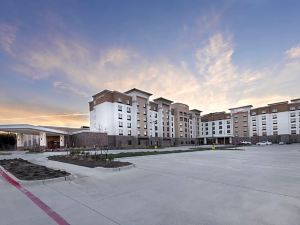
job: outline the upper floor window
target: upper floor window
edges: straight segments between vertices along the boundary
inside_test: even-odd
[[[296,115],[296,113],[294,112],[292,113],[290,113],[290,117],[295,117]]]
[[[130,105],[130,100],[126,100],[126,104],[129,105]]]
[[[273,115],[272,116],[273,119],[277,119],[277,114],[275,114]]]
[[[118,111],[122,111],[122,106],[120,105],[118,105]]]
[[[118,102],[121,103],[122,103],[122,99],[120,98],[118,98]]]
[[[290,107],[290,111],[293,111],[297,108],[294,107]]]
[[[275,113],[279,110],[276,109],[272,109],[272,112]]]
[[[266,120],[266,116],[262,116],[262,120]]]
[[[251,112],[251,115],[254,116],[256,115],[256,112]]]
[[[127,113],[131,113],[131,108],[129,107],[127,107]]]
[[[121,119],[122,119],[122,113],[118,113],[118,118]]]

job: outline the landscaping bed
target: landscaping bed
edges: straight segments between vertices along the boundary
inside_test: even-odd
[[[112,157],[107,158],[107,159],[103,157],[98,155],[94,156],[76,155],[77,156],[63,155],[57,155],[53,156],[49,156],[48,159],[51,160],[67,163],[82,166],[93,168],[97,167],[112,168],[117,168],[132,165],[132,163],[126,162],[116,161],[112,160]]]
[[[202,148],[193,148],[186,150],[181,150],[159,151],[152,151],[130,152],[123,152],[114,154],[107,151],[103,154],[98,154],[95,152],[94,156],[87,151],[81,151],[77,149],[72,151],[67,155],[59,155],[49,156],[48,159],[51,160],[67,163],[82,166],[93,168],[98,167],[111,168],[115,168],[128,166],[132,164],[128,162],[123,162],[113,160],[119,158],[131,157],[144,156],[153,155],[170,154],[181,153],[194,152],[212,150],[212,148]],[[231,146],[224,146],[222,147],[216,147],[215,150],[242,150]]]
[[[18,158],[19,159],[6,159],[0,160],[0,165],[16,177],[21,180],[28,180],[26,181],[34,180],[41,180],[50,179],[69,176],[70,175],[69,173],[64,171],[51,169],[47,167],[35,164],[32,163],[26,160]]]

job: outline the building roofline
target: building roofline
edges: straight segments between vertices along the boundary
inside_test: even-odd
[[[189,111],[193,112],[197,112],[201,113],[202,111],[197,109],[193,109]]]
[[[280,102],[272,103],[268,104],[268,106],[272,106],[282,104],[288,104],[288,101],[284,101]]]
[[[254,106],[252,105],[246,105],[244,106],[243,106],[231,108],[229,110],[239,109],[246,108],[250,108]]]
[[[148,92],[144,91],[141,90],[136,88],[133,88],[123,93],[127,94],[135,91],[138,92],[139,92],[146,95],[151,96],[152,94]]]
[[[300,101],[300,98],[298,98],[296,99],[289,100],[293,103],[297,101]]]
[[[157,98],[153,100],[154,102],[157,101],[163,101],[168,103],[171,104],[174,102],[172,101],[162,97],[158,97],[160,98]]]
[[[93,98],[102,94],[106,92],[110,92],[110,93],[113,91],[106,89],[105,89],[100,92],[92,96]]]

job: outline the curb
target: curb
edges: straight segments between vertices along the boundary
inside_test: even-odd
[[[98,167],[96,167],[94,168],[103,172],[116,172],[126,170],[133,168],[134,168],[137,166],[134,164],[126,166],[123,167],[111,168]]]

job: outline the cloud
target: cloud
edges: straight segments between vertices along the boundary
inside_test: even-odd
[[[296,46],[296,47],[291,48],[286,51],[286,55],[290,58],[292,59],[299,58],[300,58],[300,46]]]
[[[5,52],[9,54],[12,54],[12,47],[14,43],[16,38],[17,28],[17,27],[12,25],[6,24],[0,24],[0,48]]]
[[[88,119],[89,115],[85,113],[76,113],[54,114],[49,114],[45,108],[33,107],[29,106],[17,105],[8,104],[6,105],[2,105],[0,109],[0,123],[3,124],[24,124],[24,123],[36,125],[44,125],[63,126],[80,127],[84,125],[88,125]]]
[[[162,96],[178,102],[188,103],[192,108],[198,108],[206,112],[226,110],[231,107],[249,104],[259,106],[275,101],[287,100],[296,97],[298,89],[296,83],[299,83],[299,76],[300,66],[298,61],[285,61],[277,66],[272,66],[256,70],[249,68],[241,68],[233,62],[234,52],[234,46],[232,38],[220,33],[210,36],[206,43],[194,50],[194,61],[175,63],[166,58],[158,58],[154,60],[150,60],[131,49],[119,47],[109,48],[105,50],[93,47],[86,43],[74,40],[57,39],[45,48],[32,47],[20,54],[19,63],[14,68],[29,77],[36,80],[43,79],[55,80],[53,87],[67,93],[72,93],[84,97],[104,89],[112,89],[122,91],[135,87],[151,92],[157,97]],[[196,70],[190,66],[196,64]]]
[[[63,90],[61,91],[76,95],[82,97],[86,98],[89,97],[90,97],[87,92],[82,91],[77,88],[74,87],[74,86],[66,84],[60,81],[55,81],[53,84],[53,85],[56,89]]]

